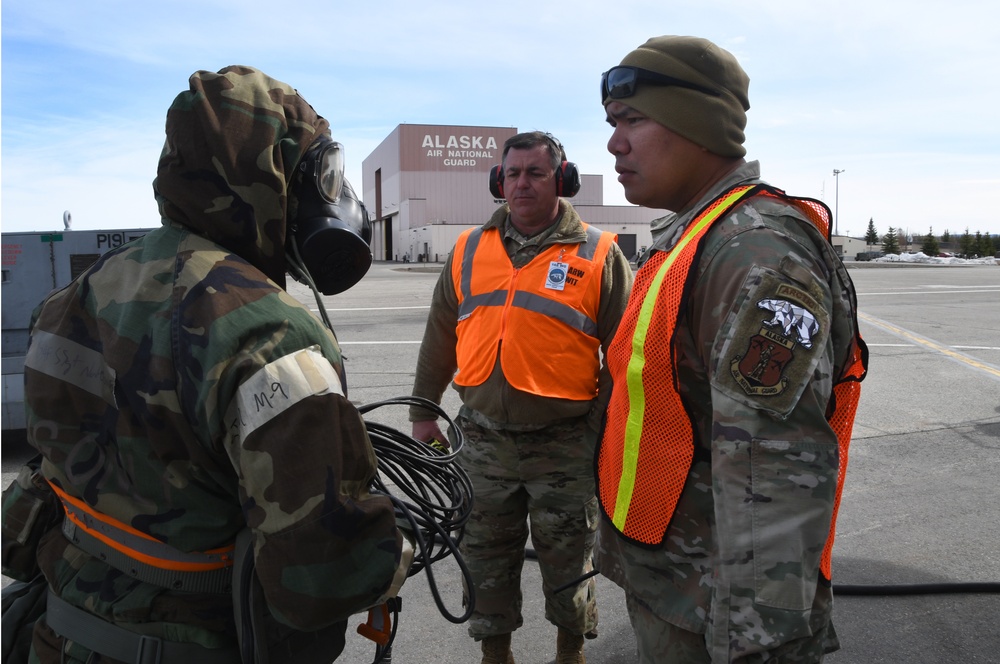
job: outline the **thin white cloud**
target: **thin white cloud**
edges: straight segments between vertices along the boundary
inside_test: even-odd
[[[169,3],[136,3],[123,0],[23,2],[4,3],[2,229],[26,231],[72,207],[77,220],[120,227],[158,224],[151,190],[166,108],[194,70],[239,63],[255,66],[297,87],[330,124],[347,149],[350,178],[360,180],[360,162],[400,122],[508,126],[554,132],[584,172],[604,174],[606,204],[625,204],[605,147],[609,133],[596,91],[599,74],[655,34],[701,34],[735,53],[751,76],[747,156],[760,159],[765,176],[775,185],[834,204],[834,168],[840,169],[838,203],[840,228],[862,233],[871,217],[879,227],[971,228],[1000,234],[1000,216],[992,212],[1000,166],[1000,131],[994,117],[1000,102],[997,7],[976,0],[899,2],[766,0],[751,5],[733,0],[704,0],[547,3],[513,0],[488,9],[471,3],[427,2],[332,3],[327,0],[292,1],[260,11],[235,0],[179,0]]]

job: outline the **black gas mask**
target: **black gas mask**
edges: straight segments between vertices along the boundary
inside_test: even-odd
[[[343,147],[325,135],[315,141],[302,158],[291,181],[290,192],[297,202],[294,217],[290,218],[288,227],[289,273],[297,280],[312,285],[324,295],[332,295],[351,289],[366,273],[373,262],[369,244],[371,239],[371,223],[366,209],[345,177]]]

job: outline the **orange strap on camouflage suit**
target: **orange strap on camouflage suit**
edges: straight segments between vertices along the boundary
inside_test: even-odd
[[[681,238],[669,252],[656,252],[637,276],[632,297],[609,352],[609,365],[615,384],[621,387],[612,392],[604,434],[597,452],[598,499],[607,517],[621,534],[637,544],[656,545],[663,541],[692,464],[694,449],[693,425],[677,389],[674,362],[674,334],[704,236],[720,218],[753,196],[775,196],[796,206],[828,238],[830,214],[822,203],[789,197],[779,190],[763,185],[736,187],[718,198],[688,225]],[[830,578],[830,556],[837,510],[847,462],[847,452],[865,366],[859,335],[853,345],[854,359],[834,387],[835,410],[827,418],[836,433],[839,445],[839,470],[833,517],[821,564],[824,575]],[[657,376],[643,375],[646,364],[658,367]],[[673,376],[671,381],[660,380],[659,372]]]
[[[229,592],[232,584],[232,568],[234,557],[234,544],[205,552],[183,552],[125,524],[99,512],[82,500],[72,496],[50,481],[50,486],[62,502],[65,512],[62,530],[64,535],[79,548],[127,574],[145,582],[171,589],[192,592]]]

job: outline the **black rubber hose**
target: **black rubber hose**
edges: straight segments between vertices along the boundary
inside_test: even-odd
[[[941,583],[904,584],[866,584],[862,585],[848,584],[833,584],[834,595],[861,596],[919,595],[934,594],[1000,593],[1000,582],[943,582]]]
[[[451,450],[446,452],[385,425],[364,420],[377,460],[377,472],[372,485],[372,491],[388,496],[394,505],[398,522],[411,533],[415,542],[415,556],[408,572],[409,577],[426,570],[430,590],[441,615],[451,622],[459,624],[468,620],[474,606],[473,586],[470,573],[457,548],[464,535],[464,526],[471,514],[473,495],[471,479],[455,460],[464,443],[464,435],[438,404],[418,397],[398,397],[357,407],[363,416],[385,406],[419,406],[444,418],[448,424]],[[458,566],[469,594],[464,613],[456,616],[445,609],[431,565],[451,555]]]
[[[982,593],[993,594],[1000,593],[1000,582],[940,582],[938,583],[903,584],[833,584],[833,591],[835,595],[849,596],[893,596],[943,594],[969,594]],[[564,591],[600,573],[596,568],[579,578],[554,589],[555,594]],[[526,559],[537,559],[537,554],[533,549],[527,548],[525,554]]]

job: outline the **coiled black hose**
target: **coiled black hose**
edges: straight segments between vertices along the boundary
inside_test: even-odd
[[[419,406],[445,419],[449,426],[451,451],[442,450],[378,422],[364,420],[377,458],[378,470],[371,490],[388,496],[395,506],[400,527],[407,530],[414,536],[416,552],[408,577],[426,571],[430,590],[442,616],[454,623],[463,623],[471,616],[474,598],[470,596],[464,614],[456,615],[444,608],[431,565],[449,556],[454,556],[470,595],[473,587],[468,569],[458,550],[472,507],[473,491],[470,479],[455,459],[464,443],[464,435],[439,405],[418,397],[396,397],[358,407],[363,416],[379,408],[391,406]]]
[[[472,508],[473,490],[468,474],[456,463],[457,454],[464,444],[464,433],[439,405],[420,397],[402,396],[358,406],[362,416],[383,407],[414,405],[435,413],[447,422],[451,447],[448,451],[419,440],[383,424],[365,419],[366,428],[377,458],[377,473],[371,485],[372,492],[387,496],[393,503],[400,528],[411,533],[415,544],[414,560],[408,572],[408,578],[426,570],[428,585],[440,614],[452,623],[462,623],[468,620],[475,604],[474,589],[468,568],[458,549]],[[469,595],[463,615],[453,614],[445,607],[431,566],[450,555],[454,557]],[[377,646],[374,664],[391,662],[391,646],[396,634],[400,602],[391,602],[392,626],[388,641],[384,646]]]

